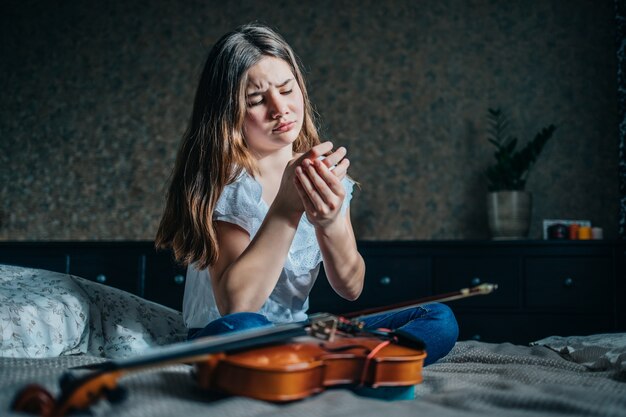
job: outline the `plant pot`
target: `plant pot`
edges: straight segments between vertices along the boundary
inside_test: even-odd
[[[529,192],[523,191],[498,191],[488,193],[487,198],[488,222],[492,238],[495,239],[522,239],[527,237],[529,232],[531,215],[532,201],[532,196]]]

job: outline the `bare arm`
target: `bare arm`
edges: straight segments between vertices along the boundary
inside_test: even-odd
[[[348,210],[344,218],[345,222],[338,224],[336,228],[316,229],[316,233],[324,261],[325,272],[330,284],[339,295],[349,300],[354,300],[358,298],[362,291],[364,282],[365,266],[364,261],[357,248]]]
[[[252,241],[246,231],[233,224],[222,222],[216,223],[218,241],[220,249],[219,257],[216,263],[210,267],[211,280],[218,308],[221,314],[227,314],[244,311],[257,311],[265,302],[273,290],[279,278],[304,208],[294,184],[295,168],[305,159],[315,159],[332,148],[332,144],[327,142],[316,146],[298,159],[292,160],[285,170],[277,196],[272,203],[260,228]]]
[[[356,242],[348,210],[343,217],[340,211],[346,194],[341,181],[350,162],[345,158],[338,163],[330,156],[324,161],[303,161],[302,166],[296,169],[297,178],[296,183],[308,217],[315,227],[317,239],[322,253],[326,274],[330,284],[338,294],[347,299],[354,300],[360,295],[364,284],[365,264],[357,249]],[[327,167],[337,163],[333,172]]]
[[[247,232],[234,224],[223,222],[217,222],[216,226],[220,248],[220,254],[217,261],[211,268],[212,283],[217,305],[221,314],[228,314],[243,311],[257,311],[267,299],[274,288],[279,277],[296,230],[299,219],[279,215],[271,208],[255,237],[251,241]]]

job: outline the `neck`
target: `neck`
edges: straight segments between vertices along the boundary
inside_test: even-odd
[[[287,146],[276,151],[263,155],[257,156],[257,165],[260,177],[270,177],[281,176],[287,164],[293,157],[292,146]]]
[[[258,173],[256,180],[261,184],[262,190],[262,197],[268,206],[270,206],[278,193],[283,173],[288,163],[293,157],[292,146],[287,146],[273,152],[257,157],[257,163]]]

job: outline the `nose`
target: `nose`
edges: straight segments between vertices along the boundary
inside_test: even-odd
[[[269,110],[271,119],[279,119],[289,113],[289,109],[288,104],[286,98],[279,94],[271,94],[270,99],[270,106]]]

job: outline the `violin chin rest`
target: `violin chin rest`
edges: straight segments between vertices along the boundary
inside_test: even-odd
[[[414,349],[419,350],[426,350],[426,344],[422,340],[407,332],[400,329],[392,331],[390,335],[396,336],[398,344]]]
[[[37,415],[45,417],[50,416],[55,406],[55,401],[53,396],[43,387],[37,384],[31,384],[24,387],[16,396],[12,403],[11,408],[16,411]]]

